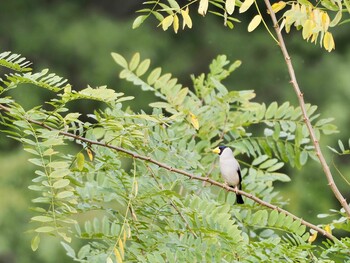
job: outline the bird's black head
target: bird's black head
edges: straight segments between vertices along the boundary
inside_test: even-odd
[[[213,150],[213,152],[218,154],[221,155],[221,154],[226,147],[227,149],[227,146],[221,146],[217,147],[217,148]]]
[[[220,146],[218,147],[220,151],[219,155],[221,155],[221,154],[226,147],[227,149],[227,146]]]

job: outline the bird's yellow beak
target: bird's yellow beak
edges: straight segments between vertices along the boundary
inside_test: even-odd
[[[220,149],[218,147],[214,149],[213,148],[212,152],[218,154],[220,153]]]

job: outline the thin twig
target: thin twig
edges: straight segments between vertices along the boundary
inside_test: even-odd
[[[296,77],[290,56],[287,49],[275,14],[273,10],[269,0],[264,0],[272,20],[279,43],[278,43],[285,59],[285,60],[291,80],[290,81],[298,98],[300,107],[303,115],[304,121],[307,127],[314,146],[316,155],[320,162],[323,170],[327,178],[328,184],[341,205],[345,210],[350,219],[350,208],[346,200],[338,189],[334,181],[332,174],[323,154],[311,123],[306,110],[304,98],[303,94],[300,89]]]
[[[114,146],[104,142],[96,141],[79,136],[71,133],[58,130],[47,125],[39,121],[26,118],[23,118],[29,122],[38,125],[46,129],[59,132],[61,135],[72,138],[76,140],[85,142],[89,144],[94,145],[105,147],[125,154],[137,159],[152,163],[162,168],[175,173],[180,174],[192,179],[208,183],[237,194],[240,194],[252,200],[261,205],[277,211],[284,214],[289,216],[296,220],[300,221],[300,223],[318,232],[324,236],[331,240],[337,239],[331,234],[313,224],[306,221],[283,209],[277,206],[271,204],[262,200],[257,197],[238,189],[234,189],[225,184],[217,182],[208,177],[197,176],[189,172],[179,169],[173,167],[153,159],[151,157],[140,155],[124,148],[118,146]],[[1,104],[0,105],[0,109],[10,112],[9,108]]]
[[[178,207],[172,199],[170,197],[170,204],[176,211],[184,222],[186,227],[194,236],[194,237],[198,238],[198,237],[191,227],[187,220]],[[158,185],[161,190],[164,190],[164,187],[159,181],[156,177],[153,170],[151,169],[149,165],[146,165],[147,169],[149,170],[151,175],[155,181]]]

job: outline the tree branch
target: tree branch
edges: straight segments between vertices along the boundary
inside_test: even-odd
[[[267,8],[271,17],[279,43],[279,45],[285,60],[291,80],[290,81],[298,98],[301,109],[303,115],[304,121],[307,127],[314,146],[316,154],[321,164],[323,170],[327,178],[328,184],[341,205],[345,210],[350,219],[350,208],[346,200],[342,195],[338,189],[334,181],[332,174],[323,154],[320,147],[319,142],[316,137],[315,133],[309,118],[305,107],[305,103],[303,94],[300,89],[297,81],[292,62],[285,44],[278,22],[275,14],[272,8],[269,0],[264,0]]]
[[[152,163],[162,168],[175,173],[183,175],[189,178],[211,184],[231,192],[237,193],[242,195],[252,200],[261,205],[284,214],[291,217],[295,220],[298,220],[302,224],[316,231],[331,240],[337,239],[331,234],[311,223],[306,221],[283,209],[279,207],[264,201],[259,198],[241,190],[231,188],[226,184],[220,183],[208,177],[197,176],[189,172],[179,169],[173,167],[153,159],[151,157],[140,155],[124,148],[117,146],[109,145],[108,143],[97,141],[92,140],[67,132],[55,129],[39,121],[34,120],[23,117],[26,121],[52,131],[58,131],[61,135],[72,138],[76,140],[85,142],[89,144],[94,145],[105,147],[125,154],[137,159]],[[11,112],[9,108],[1,104],[0,105],[0,109],[1,109],[7,112]]]

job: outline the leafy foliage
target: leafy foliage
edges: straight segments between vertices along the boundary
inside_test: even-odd
[[[183,30],[186,26],[192,29],[192,20],[190,14],[190,9],[194,10],[196,8],[200,15],[205,16],[208,12],[221,17],[224,19],[224,25],[232,29],[235,23],[240,22],[235,16],[239,13],[244,13],[255,8],[257,13],[253,18],[248,25],[248,32],[254,31],[261,23],[263,19],[262,12],[259,8],[256,1],[252,0],[239,1],[233,0],[195,0],[182,5],[180,1],[172,0],[163,1],[160,0],[156,1],[147,1],[143,3],[147,7],[138,11],[144,14],[137,17],[134,22],[133,28],[138,28],[151,14],[158,20],[159,20],[163,30],[167,30],[171,25],[175,33],[178,32],[180,20],[179,16],[182,18]],[[302,30],[302,38],[316,44],[317,42],[329,52],[336,48],[332,33],[328,30],[341,23],[343,17],[343,13],[350,13],[350,5],[348,1],[341,1],[325,0],[320,2],[322,6],[318,3],[314,5],[311,1],[304,0],[302,1],[280,1],[273,4],[272,8],[275,13],[285,10],[280,19],[281,20],[280,27],[285,29],[288,34],[293,25],[297,30]],[[335,16],[331,21],[329,13],[336,12]],[[348,23],[349,19],[343,21]]]
[[[286,102],[281,105],[274,102],[269,105],[252,101],[256,94],[252,90],[238,91],[229,91],[222,82],[241,65],[240,61],[230,63],[225,56],[219,56],[209,65],[210,73],[192,77],[193,87],[185,87],[168,73],[164,74],[160,68],[150,69],[150,59],[142,60],[138,52],[128,61],[119,54],[113,52],[112,57],[122,68],[119,76],[141,88],[142,92],[152,92],[160,99],[150,104],[153,114],[135,113],[129,108],[123,109],[123,101],[133,99],[106,87],[91,87],[77,92],[64,80],[46,70],[36,73],[18,64],[20,68],[9,66],[15,73],[4,76],[0,98],[1,122],[9,127],[4,132],[23,143],[24,149],[33,155],[29,161],[38,167],[29,188],[38,194],[33,201],[33,232],[32,249],[36,250],[40,245],[40,237],[47,234],[59,237],[68,255],[76,261],[89,262],[164,262],[209,261],[246,262],[268,260],[272,258],[293,261],[328,259],[333,253],[349,260],[349,243],[347,238],[320,246],[310,245],[310,235],[302,222],[276,210],[269,210],[248,199],[244,206],[233,206],[234,195],[216,187],[205,185],[201,182],[189,179],[173,172],[172,167],[221,181],[215,164],[216,156],[210,154],[210,150],[222,142],[233,147],[242,167],[243,183],[244,190],[268,202],[283,205],[286,201],[279,197],[274,187],[274,181],[288,182],[291,178],[281,170],[285,163],[301,168],[310,158],[315,158],[308,133],[302,120],[300,109]],[[6,96],[7,91],[28,82],[52,92],[55,97],[46,103],[51,107],[36,107],[26,111],[10,97]],[[67,103],[79,99],[105,101],[107,106],[88,114],[89,121],[83,121],[79,112],[69,112]],[[316,106],[308,105],[308,112],[319,136],[337,131],[330,119],[319,119]],[[347,220],[342,219],[331,225],[348,232]],[[76,250],[72,244],[77,239],[86,240],[86,244]],[[150,158],[171,168],[166,169],[149,162]],[[3,59],[10,65],[12,57],[8,54],[2,54]]]

